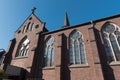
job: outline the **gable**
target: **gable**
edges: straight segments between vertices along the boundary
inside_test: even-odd
[[[23,33],[27,31],[28,30],[32,30],[32,27],[36,28],[40,27],[39,31],[40,30],[43,30],[45,23],[40,20],[35,14],[30,14],[30,15],[23,23],[17,30],[15,33]],[[26,27],[26,31],[24,31],[25,29]]]

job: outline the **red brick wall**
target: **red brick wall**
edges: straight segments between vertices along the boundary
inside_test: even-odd
[[[21,67],[25,69],[29,72],[31,72],[31,69],[37,75],[44,80],[119,80],[120,78],[120,72],[119,67],[120,69],[120,63],[108,64],[105,50],[103,40],[101,34],[101,29],[104,24],[109,21],[114,23],[119,26],[120,26],[120,19],[119,17],[100,20],[98,21],[93,21],[93,23],[89,23],[82,25],[78,25],[72,26],[72,28],[67,29],[63,29],[56,31],[55,31],[48,33],[44,33],[35,34],[42,31],[43,31],[44,23],[43,23],[39,21],[32,15],[32,20],[30,20],[28,19],[19,29],[15,34],[14,38],[16,42],[16,43],[14,46],[13,52],[11,52],[12,54],[12,58],[11,65],[13,65]],[[72,31],[74,31],[75,30],[79,31],[82,33],[84,40],[85,48],[85,52],[86,56],[87,64],[83,65],[70,65],[69,62],[69,36]],[[55,41],[54,45],[55,49],[54,56],[54,66],[48,68],[46,67],[42,67],[43,63],[44,49],[44,44],[46,40],[49,36],[50,36],[54,37]],[[30,45],[28,57],[26,58],[16,59],[15,57],[16,51],[20,41],[25,37],[23,36],[27,36],[30,41]],[[25,33],[18,33],[19,30],[23,30],[24,25],[27,25],[30,21],[36,23],[34,24],[39,24],[39,27],[34,29],[33,31],[29,31]],[[31,51],[35,46],[38,49],[35,51]],[[8,49],[9,52],[11,48],[11,45]],[[37,65],[35,66],[33,68],[33,65]],[[36,58],[36,61],[33,60]],[[43,38],[45,39],[40,39]],[[33,75],[32,73],[31,76]]]
[[[101,61],[103,69],[103,73],[106,80],[119,80],[120,78],[119,73],[120,75],[120,70],[117,68],[120,68],[120,64],[119,66],[120,63],[119,62],[114,64],[110,63],[107,63],[106,61],[107,57],[105,57],[106,53],[104,47],[103,39],[102,38],[101,33],[101,29],[103,25],[107,22],[110,22],[115,24],[119,26],[120,26],[120,22],[118,21],[120,21],[120,17],[115,17],[117,18],[113,18],[104,20],[97,22],[93,23],[95,24],[95,29],[97,30],[99,38],[97,36],[97,39],[99,39],[99,42],[97,42],[99,46],[98,49],[99,50],[102,52],[99,52],[99,54],[101,57],[100,56],[101,60]]]
[[[10,65],[12,65],[24,68],[25,69],[29,72],[31,71],[30,67],[31,68],[33,64],[33,62],[35,51],[32,51],[32,49],[37,47],[39,35],[37,34],[42,31],[43,31],[44,25],[44,23],[39,21],[32,13],[30,17],[28,17],[28,18],[21,26],[15,33],[14,38],[16,41],[13,52],[9,54],[12,54],[12,59]],[[27,37],[30,41],[29,49],[28,54],[28,56],[26,57],[16,58],[15,56],[17,52],[17,48],[18,48],[20,42],[26,35]],[[26,27],[29,22],[36,24],[34,25],[38,25],[40,26],[36,28],[35,26],[34,29],[32,31],[28,30],[27,32],[23,33],[24,26],[26,25]],[[29,18],[32,17],[32,18],[30,21]],[[9,50],[10,48],[8,48],[8,52]],[[20,34],[19,32],[20,30]],[[11,45],[9,46],[11,47]]]
[[[52,33],[45,35],[46,38],[51,35],[52,36],[55,38],[55,51],[54,56],[55,54],[55,60],[54,60],[55,62],[54,67],[56,67],[56,65],[59,65],[57,64],[61,62],[59,61],[63,56],[62,57],[58,54],[67,54],[67,56],[64,55],[65,57],[65,60],[63,60],[63,64],[67,65],[65,66],[61,66],[61,68],[64,68],[59,70],[58,69],[54,69],[59,72],[60,70],[61,74],[62,75],[56,74],[55,74],[57,78],[55,79],[58,80],[66,80],[64,79],[68,80],[66,79],[70,80],[68,79],[73,80],[95,80],[100,79],[98,80],[103,80],[103,78],[101,66],[99,58],[99,54],[98,53],[96,44],[95,39],[92,43],[90,38],[91,36],[94,37],[94,33],[92,30],[92,33],[89,33],[89,27],[90,29],[91,25],[84,25],[86,26],[82,26],[75,28],[65,30],[53,33]],[[62,40],[59,38],[59,34],[63,34],[65,35],[67,39],[67,43],[70,41],[68,40],[70,33],[74,30],[76,30],[81,32],[84,38],[85,50],[86,54],[87,64],[85,65],[77,65],[75,66],[69,65],[69,59],[68,61],[66,58],[70,59],[69,58],[69,47],[68,45],[70,44],[61,44],[63,45],[60,47],[56,46],[61,43],[59,42],[63,42],[59,40]],[[62,46],[66,46],[64,45],[67,45],[67,49],[66,50],[61,52],[60,50],[62,50]],[[96,61],[100,63],[98,64],[94,64]],[[46,75],[50,75],[48,74],[43,74],[43,76]],[[47,71],[49,72],[49,68]],[[53,80],[51,79],[53,78],[49,79],[49,80]],[[67,60],[68,62],[64,61]],[[50,73],[53,74],[55,73]],[[62,65],[62,61],[61,64]],[[64,63],[65,62],[67,63]],[[66,72],[67,71],[69,72]],[[60,78],[62,79],[59,79]]]

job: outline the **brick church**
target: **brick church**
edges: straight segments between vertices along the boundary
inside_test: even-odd
[[[86,22],[81,24],[70,26],[68,16],[66,12],[63,23],[61,29],[49,32],[45,27],[45,23],[40,20],[34,13],[34,9],[31,14],[29,16],[14,34],[14,38],[10,40],[10,43],[3,62],[4,66],[4,80],[120,80],[120,15],[116,15],[96,20],[90,22]]]

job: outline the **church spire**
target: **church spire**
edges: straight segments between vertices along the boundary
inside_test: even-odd
[[[62,28],[70,26],[68,16],[66,11],[65,14],[63,25]]]

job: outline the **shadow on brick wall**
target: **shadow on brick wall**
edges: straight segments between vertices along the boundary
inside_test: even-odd
[[[107,57],[105,49],[104,44],[103,45],[101,38],[102,40],[102,36],[99,35],[102,33],[95,28],[93,28],[94,30],[96,40],[98,51],[101,64],[102,68],[103,76],[104,76],[104,80],[115,80],[115,78],[113,70],[109,65],[107,59]]]
[[[42,77],[42,70],[43,64],[42,66],[43,62],[43,58],[44,54],[43,55],[44,48],[44,44],[43,46],[44,40],[44,35],[40,35],[42,34],[42,32],[36,35],[39,35],[38,44],[37,42],[37,47],[33,49],[35,50],[32,51],[36,51],[34,53],[34,57],[31,69],[29,77],[30,76],[32,78],[38,80],[36,79],[43,80]],[[41,45],[41,43],[42,43],[42,44]]]
[[[62,63],[61,68],[61,80],[70,80],[70,76],[69,63],[69,50],[67,48],[68,43],[67,38],[65,34],[62,34],[62,50],[61,48],[62,52],[61,58],[62,56],[61,61],[62,62],[61,65]]]
[[[16,39],[12,39],[14,40],[11,40],[11,43],[9,49],[6,54],[5,57],[4,61],[2,62],[5,64],[4,69],[6,69],[7,65],[9,65],[11,63],[13,50],[14,50],[16,42]]]

